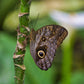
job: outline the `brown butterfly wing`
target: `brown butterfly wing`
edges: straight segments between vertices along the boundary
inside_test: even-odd
[[[49,25],[45,26],[40,29],[36,31],[32,30],[34,31],[31,31],[30,36],[30,51],[33,58],[38,67],[42,69],[42,70],[46,70],[50,67],[51,67],[53,59],[54,59],[54,56],[56,52],[57,47],[60,45],[67,35],[68,33],[66,29],[58,25]],[[37,54],[39,50],[43,50],[45,53],[45,57],[43,58],[39,58],[38,54]]]

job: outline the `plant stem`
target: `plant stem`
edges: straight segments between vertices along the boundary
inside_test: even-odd
[[[17,30],[17,43],[14,55],[13,57],[15,69],[15,84],[23,84],[24,82],[24,74],[25,68],[24,63],[24,59],[26,48],[28,38],[29,32],[30,31],[28,27],[27,28],[29,20],[29,19],[28,15],[29,17],[29,12],[31,0],[21,0],[21,8],[20,6],[21,13],[17,16],[19,16],[19,26]]]
[[[62,46],[63,52],[63,59],[62,72],[62,84],[71,84],[71,74],[72,66],[72,62],[73,48],[74,39],[73,41],[74,38],[74,34],[75,34],[74,28],[70,27],[70,26],[65,24],[65,28],[67,28],[69,32],[68,33],[67,39],[66,37],[64,44],[63,42],[63,48]]]

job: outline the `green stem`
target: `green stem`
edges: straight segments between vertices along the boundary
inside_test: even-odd
[[[25,68],[24,63],[24,59],[26,48],[28,38],[29,32],[29,28],[26,26],[28,26],[29,18],[28,19],[29,14],[30,2],[31,4],[30,0],[21,0],[21,5],[20,10],[21,8],[21,13],[19,15],[19,26],[17,32],[17,43],[15,52],[13,57],[15,69],[15,84],[23,84],[24,82],[24,74]]]
[[[71,84],[70,80],[71,82],[71,69],[72,65],[71,67],[72,63],[72,45],[69,41],[68,44],[69,45],[64,45],[63,48],[63,62],[62,73],[63,71],[62,76],[63,76],[62,80],[62,84]]]
[[[63,48],[62,46],[63,50],[62,48],[63,52],[63,59],[62,72],[62,84],[71,84],[71,76],[72,62],[73,48],[74,39],[73,41],[75,32],[73,28],[66,26],[67,29],[68,27],[68,34],[67,38],[66,38],[64,43],[63,44]]]

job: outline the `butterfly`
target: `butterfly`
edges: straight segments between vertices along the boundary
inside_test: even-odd
[[[41,28],[36,31],[33,29],[31,29],[30,36],[30,51],[33,58],[36,64],[40,69],[44,70],[48,70],[48,68],[50,68],[52,64],[56,51],[56,50],[58,47],[63,41],[68,34],[68,32],[64,27],[57,25],[47,25]]]

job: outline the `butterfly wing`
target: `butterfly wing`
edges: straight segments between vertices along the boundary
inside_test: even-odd
[[[51,67],[53,59],[54,59],[54,56],[56,52],[57,47],[61,44],[67,35],[68,33],[66,29],[61,26],[57,25],[48,25],[46,26],[45,26],[36,31],[31,32],[33,31],[31,31],[30,36],[30,51],[33,58],[38,67],[43,70],[47,70],[50,66]],[[41,57],[38,56],[38,52],[40,51],[43,51],[45,56],[41,58]],[[43,53],[42,52],[39,54],[43,55]]]

